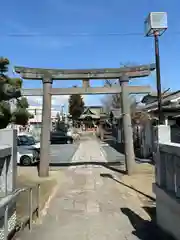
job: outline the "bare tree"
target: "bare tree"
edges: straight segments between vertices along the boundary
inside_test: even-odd
[[[102,103],[106,112],[111,112],[109,111],[113,108],[121,108],[121,93],[116,93],[118,94],[113,94],[105,96],[102,100]],[[110,80],[106,79],[105,81],[105,85],[109,87],[112,87],[114,85],[119,85],[119,81],[118,79],[114,80]],[[120,67],[132,67],[136,65],[137,65],[137,64],[129,62],[128,62],[124,64],[120,63]],[[136,102],[135,99],[136,98],[131,98],[132,100],[132,104],[134,104]]]
[[[108,108],[120,108],[121,106],[121,94],[119,93],[120,94],[116,93],[118,94],[112,94],[105,97],[104,101],[107,107],[108,104]],[[105,83],[105,85],[111,87],[114,85],[118,84],[119,86],[119,82],[112,80],[107,80],[106,78]]]

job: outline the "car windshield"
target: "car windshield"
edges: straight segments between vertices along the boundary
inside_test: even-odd
[[[20,145],[34,145],[36,142],[33,136],[30,136],[25,135],[21,136],[18,136],[19,144]]]

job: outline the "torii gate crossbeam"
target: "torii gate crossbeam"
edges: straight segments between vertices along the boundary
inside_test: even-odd
[[[51,95],[69,95],[78,94],[82,95],[97,94],[116,94],[122,92],[121,87],[117,86],[115,87],[86,87],[88,88],[82,87],[63,88],[52,88],[51,91]],[[129,94],[146,94],[151,93],[151,87],[149,86],[128,86],[128,90]],[[43,89],[37,88],[33,88],[35,89],[22,89],[21,93],[22,93],[23,96],[43,96]]]
[[[143,65],[132,67],[96,69],[75,70],[59,69],[41,69],[37,68],[15,67],[15,71],[20,74],[23,79],[39,80],[41,79],[43,83],[43,92],[41,92],[43,96],[42,126],[41,135],[41,147],[40,164],[40,168],[39,175],[42,177],[47,177],[49,174],[50,148],[50,132],[51,110],[51,96],[55,90],[52,87],[53,80],[75,80],[75,79],[83,81],[83,87],[85,87],[86,94],[94,94],[97,92],[92,92],[92,88],[89,87],[89,79],[119,79],[120,84],[121,96],[121,102],[123,113],[124,142],[125,150],[125,157],[126,169],[128,174],[133,174],[135,160],[133,142],[132,132],[130,111],[128,98],[129,92],[128,86],[129,79],[140,77],[145,77],[150,75],[151,71],[155,70],[155,64],[151,64],[149,65]],[[107,91],[111,92],[110,87]],[[78,93],[78,89],[72,91],[75,91]],[[60,92],[63,94],[63,90]]]

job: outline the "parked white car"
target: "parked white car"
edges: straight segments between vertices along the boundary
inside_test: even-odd
[[[17,136],[17,163],[24,166],[29,166],[34,164],[38,162],[40,158],[40,142],[36,142],[33,136],[25,133],[22,133]]]

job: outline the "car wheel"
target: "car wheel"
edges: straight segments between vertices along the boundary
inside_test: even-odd
[[[72,144],[72,141],[71,140],[67,140],[67,144]]]
[[[28,156],[22,156],[20,160],[21,165],[26,166],[30,166],[32,162],[31,163],[31,158]]]

